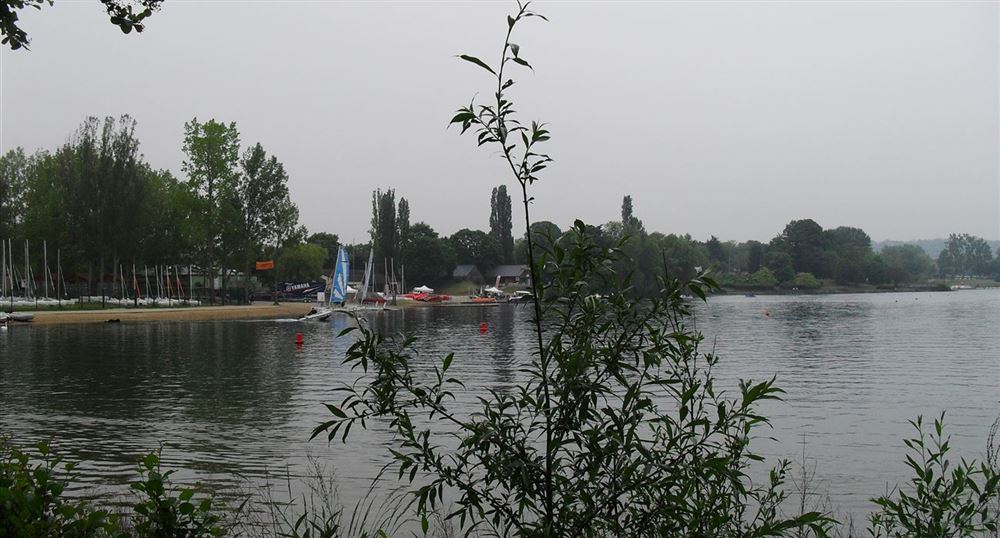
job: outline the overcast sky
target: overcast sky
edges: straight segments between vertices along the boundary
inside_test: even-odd
[[[524,117],[551,123],[553,164],[535,190],[533,217],[565,225],[577,217],[594,224],[619,218],[621,197],[630,193],[647,230],[740,240],[773,238],[790,219],[812,218],[825,227],[859,226],[877,240],[942,237],[953,231],[1000,238],[1000,135],[998,131],[998,2],[848,2],[630,3],[536,2],[550,22],[528,21],[513,38],[536,71],[518,70],[514,96]],[[193,117],[237,123],[244,145],[259,142],[287,166],[292,196],[309,231],[330,231],[351,242],[366,239],[372,189],[393,187],[410,201],[413,222],[424,220],[445,235],[464,227],[488,229],[490,189],[502,182],[514,187],[498,157],[445,125],[455,109],[476,94],[489,95],[488,74],[453,57],[464,52],[495,62],[513,3],[407,3],[167,1],[142,34],[125,36],[111,24],[97,0],[57,0],[54,7],[21,13],[32,51],[2,51],[1,148],[54,149],[88,116],[130,114],[137,119],[143,154],[152,165],[181,173],[183,123]],[[523,213],[515,206],[515,231],[521,233]]]

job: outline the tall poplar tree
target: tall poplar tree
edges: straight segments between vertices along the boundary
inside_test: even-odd
[[[405,198],[401,197],[399,201],[396,215],[397,231],[397,252],[401,252],[408,243],[410,236],[410,211],[408,202]]]
[[[394,189],[388,189],[384,192],[377,188],[372,195],[372,217],[370,234],[374,250],[374,261],[376,265],[387,263],[389,259],[396,256],[398,241],[398,236],[395,193]],[[376,270],[374,274],[380,274]]]
[[[204,251],[204,259],[207,265],[211,300],[214,301],[216,252],[222,235],[220,202],[224,192],[233,189],[238,177],[237,165],[239,158],[239,135],[235,123],[225,124],[212,119],[202,124],[196,117],[186,124],[183,148],[186,158],[181,168],[188,176],[188,184],[203,202],[204,218],[201,235]]]
[[[507,192],[505,184],[492,189],[491,200],[490,229],[490,235],[497,240],[501,247],[504,263],[510,263],[513,259],[514,240],[512,234],[512,220],[511,199]]]

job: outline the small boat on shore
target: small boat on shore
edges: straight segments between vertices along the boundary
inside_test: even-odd
[[[0,313],[0,323],[8,321],[24,322],[28,322],[33,321],[34,315],[30,313],[18,312],[11,312],[7,313]]]

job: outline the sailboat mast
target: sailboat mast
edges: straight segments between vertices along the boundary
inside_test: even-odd
[[[25,269],[24,278],[25,298],[30,298],[30,280],[29,273],[30,275],[29,256],[29,246],[27,238],[25,241]]]
[[[44,291],[45,297],[47,300],[49,296],[48,289],[48,279],[46,278],[48,273],[47,256],[47,241],[43,239],[43,262],[45,269],[43,276],[44,284]]]
[[[57,247],[57,275],[58,279],[56,283],[56,288],[57,300],[60,307],[61,307],[61,301],[62,295],[60,292],[60,286],[62,283],[63,278],[61,266],[61,249]],[[65,287],[63,284],[62,289],[65,293]]]

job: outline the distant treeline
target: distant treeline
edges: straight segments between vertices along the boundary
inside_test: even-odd
[[[587,228],[600,245],[609,248],[620,248],[633,260],[621,268],[622,274],[630,273],[635,290],[642,295],[656,293],[658,275],[666,274],[688,279],[702,270],[711,270],[724,286],[739,289],[767,289],[777,287],[811,289],[822,287],[824,281],[845,285],[897,286],[924,282],[936,277],[1000,277],[1000,252],[996,258],[986,240],[966,234],[951,234],[937,259],[931,258],[920,246],[908,244],[886,245],[877,253],[868,234],[861,229],[843,226],[826,230],[812,219],[792,220],[771,241],[722,241],[715,237],[700,242],[687,235],[647,232],[641,220],[634,215],[632,196],[624,196],[620,219]],[[376,245],[376,260],[391,259],[405,262],[408,277],[431,282],[443,280],[457,264],[475,264],[485,276],[496,266],[503,263],[526,264],[526,240],[522,237],[514,241],[510,229],[510,199],[503,186],[493,189],[489,231],[465,229],[443,238],[425,223],[409,224],[410,209],[404,198],[396,205],[394,189],[373,192],[372,242]],[[533,238],[546,249],[558,242],[563,230],[553,222],[543,221],[532,224]],[[352,246],[353,251],[367,253],[370,244]]]
[[[120,278],[120,267],[130,274],[132,265],[193,265],[203,269],[203,274],[222,277],[223,287],[234,274],[250,274],[254,261],[280,256],[279,267],[289,279],[315,277],[309,265],[318,250],[305,244],[306,230],[298,222],[298,208],[290,201],[287,185],[288,177],[281,162],[258,144],[242,146],[236,124],[194,119],[185,124],[183,179],[176,178],[170,171],[153,169],[144,159],[135,133],[136,121],[128,116],[86,119],[61,147],[29,154],[19,147],[0,156],[0,238],[14,240],[13,254],[23,264],[23,240],[30,241],[30,259],[36,279],[43,278],[41,246],[46,241],[49,253],[59,251],[63,272],[69,282],[87,282],[92,293]],[[49,269],[55,273],[55,256],[48,256]]]
[[[268,284],[277,276],[289,280],[313,280],[332,267],[340,243],[336,233],[309,233],[298,221],[298,209],[288,196],[288,176],[281,162],[258,144],[242,146],[236,124],[193,119],[185,124],[183,178],[151,167],[142,157],[132,117],[87,118],[59,149],[26,154],[20,147],[0,156],[0,238],[15,240],[14,256],[23,257],[22,240],[31,241],[33,273],[42,279],[40,247],[45,240],[51,252],[59,249],[63,272],[70,281],[89,282],[90,288],[119,279],[119,267],[193,264],[208,274],[221,276],[223,286],[243,287],[245,280],[232,281],[235,275],[253,275],[254,260],[277,259],[277,274],[261,275]],[[648,232],[633,212],[632,197],[624,197],[620,219],[588,228],[600,245],[619,246],[634,260],[628,266],[635,289],[641,294],[655,293],[657,277],[665,272],[685,279],[710,268],[724,286],[736,288],[819,287],[823,279],[845,284],[897,285],[923,281],[933,277],[1000,276],[1000,264],[987,241],[972,235],[954,234],[942,243],[939,255],[934,260],[918,245],[892,244],[875,251],[870,237],[860,228],[844,227],[825,229],[811,219],[792,221],[771,241],[696,241],[689,235]],[[465,228],[444,237],[423,221],[411,224],[411,205],[393,189],[373,191],[370,241],[349,247],[356,264],[365,259],[374,244],[377,276],[404,268],[408,283],[435,283],[447,280],[457,264],[474,264],[485,277],[500,264],[526,264],[526,243],[523,234],[513,235],[511,198],[503,185],[492,189],[488,231]],[[541,221],[532,225],[533,236],[544,248],[559,240],[563,230],[556,223]]]

